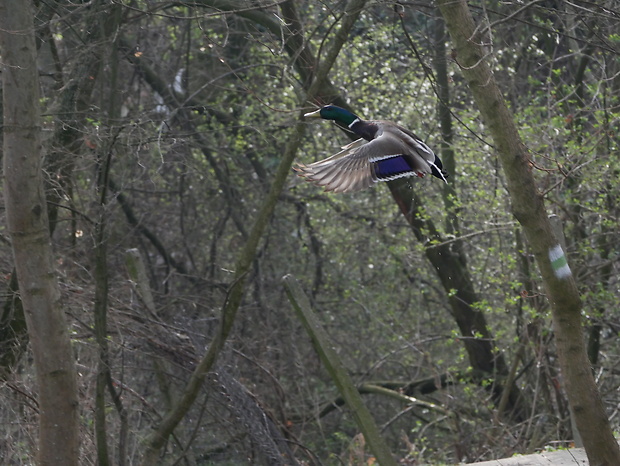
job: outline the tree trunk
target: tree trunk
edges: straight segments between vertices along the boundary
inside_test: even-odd
[[[481,39],[465,0],[439,0],[438,4],[454,42],[456,60],[469,85],[482,116],[492,136],[503,167],[512,204],[512,212],[523,228],[539,266],[552,311],[559,359],[568,398],[591,465],[605,465],[620,464],[620,450],[614,438],[599,395],[587,357],[580,318],[581,302],[575,282],[559,242],[555,236],[545,210],[543,198],[535,184],[527,149],[521,140],[512,115],[508,108],[486,61]]]
[[[38,465],[78,465],[78,408],[74,361],[66,324],[60,301],[60,294],[55,274],[49,234],[48,216],[42,180],[39,108],[39,90],[32,8],[31,3],[14,0],[0,0],[0,38],[4,107],[4,186],[8,228],[11,236],[17,274],[37,374],[39,411],[39,442]]]

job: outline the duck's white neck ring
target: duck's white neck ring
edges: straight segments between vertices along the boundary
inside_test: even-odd
[[[352,123],[348,125],[348,128],[351,129],[354,125],[360,121],[359,117],[358,119],[357,117]]]

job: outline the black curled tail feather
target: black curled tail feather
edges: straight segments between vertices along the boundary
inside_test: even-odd
[[[428,162],[431,169],[431,174],[447,183],[447,177],[449,176],[447,172],[443,170],[443,165],[439,157],[435,155],[434,162]]]

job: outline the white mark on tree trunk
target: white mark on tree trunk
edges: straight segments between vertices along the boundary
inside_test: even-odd
[[[549,250],[549,257],[550,261],[555,274],[558,279],[563,279],[569,277],[572,273],[569,266],[565,255],[563,251],[561,246],[558,244]]]

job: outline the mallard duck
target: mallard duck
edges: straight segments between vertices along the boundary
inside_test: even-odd
[[[317,185],[322,186],[328,191],[339,193],[358,191],[369,187],[379,181],[388,181],[403,177],[414,176],[423,177],[430,174],[446,182],[446,178],[441,161],[423,141],[410,131],[392,122],[383,120],[363,120],[348,110],[332,105],[327,105],[316,111],[304,114],[308,118],[320,118],[334,121],[340,126],[353,132],[361,138],[343,147],[341,151],[323,160],[307,165],[299,164],[294,168],[300,176]]]

